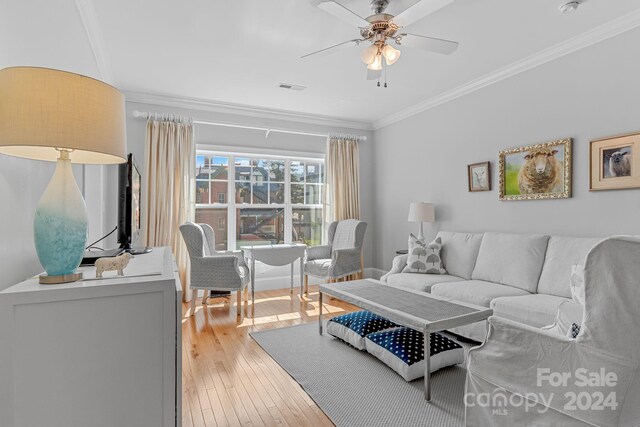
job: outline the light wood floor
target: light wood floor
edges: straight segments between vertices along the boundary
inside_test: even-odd
[[[297,291],[292,296],[287,289],[256,292],[255,306],[244,304],[244,317],[241,323],[236,314],[235,297],[210,299],[206,307],[197,300],[195,316],[185,317],[189,308],[188,304],[183,305],[182,331],[183,337],[183,389],[182,410],[183,426],[273,426],[277,425],[302,426],[333,426],[331,422],[303,390],[248,334],[253,331],[269,329],[318,321],[318,299],[317,286],[310,286],[308,298],[301,302]],[[322,308],[327,317],[356,309],[342,301],[326,298]]]

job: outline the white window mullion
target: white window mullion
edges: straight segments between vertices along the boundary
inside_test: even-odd
[[[284,220],[284,242],[288,244],[292,243],[293,239],[292,211],[291,192],[291,160],[286,158],[285,163],[285,175],[284,173],[285,181]]]
[[[235,180],[235,155],[229,156],[228,177],[228,196],[227,215],[228,219],[227,223],[228,229],[227,228],[228,241],[227,250],[236,250],[236,215]]]

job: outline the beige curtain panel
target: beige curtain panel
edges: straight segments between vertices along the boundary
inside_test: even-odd
[[[348,219],[360,219],[359,176],[359,150],[357,137],[345,135],[330,135],[327,141],[326,177],[324,204],[324,216],[327,224]],[[346,277],[342,280],[354,280],[362,278],[360,272]],[[361,263],[363,263],[363,253],[361,253]]]
[[[360,219],[359,160],[359,151],[357,138],[346,136],[330,136],[327,141],[326,181],[324,202],[324,215],[326,223],[348,219]]]
[[[189,300],[188,256],[185,244],[180,236],[179,226],[194,218],[195,158],[195,147],[193,135],[193,123],[149,119],[147,123],[145,148],[147,169],[146,176],[146,216],[145,227],[146,245],[151,246],[170,246],[176,258],[183,290],[183,298]]]

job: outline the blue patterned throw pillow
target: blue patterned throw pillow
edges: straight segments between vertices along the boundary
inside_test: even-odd
[[[408,382],[424,376],[424,335],[420,332],[404,327],[367,335],[365,342],[367,351],[399,374]],[[430,333],[430,372],[434,372],[444,367],[462,363],[464,359],[464,349],[456,342],[438,333]]]
[[[368,334],[381,331],[392,328],[400,326],[382,317],[367,311],[359,311],[337,316],[327,322],[327,333],[348,343],[360,350],[364,350],[365,346],[364,337]]]

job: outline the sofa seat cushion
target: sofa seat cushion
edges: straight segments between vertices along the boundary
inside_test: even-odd
[[[402,273],[398,274],[394,274],[387,277],[387,283],[396,286],[429,293],[432,286],[439,283],[454,282],[463,281],[461,277],[450,275],[439,275],[412,273]]]
[[[432,294],[485,307],[490,307],[490,302],[496,298],[510,296],[519,296],[530,295],[530,293],[521,289],[496,283],[477,280],[470,280],[468,281],[443,283],[432,286],[431,291]]]
[[[369,311],[358,311],[334,317],[327,322],[327,333],[347,343],[360,350],[365,350],[365,336],[369,334],[401,326]]]
[[[571,301],[570,299],[546,294],[533,294],[531,295],[512,297],[500,297],[493,300],[490,306],[494,311],[494,315],[512,320],[528,325],[539,328],[553,324],[557,316],[559,306],[566,301]]]
[[[511,286],[530,292],[536,292],[544,260],[549,237],[545,235],[515,234],[501,233],[485,233],[481,243],[478,258],[472,275],[473,279],[493,282]]]
[[[570,298],[571,294],[569,286],[572,266],[578,264],[584,264],[586,256],[590,250],[602,239],[598,238],[580,238],[556,236],[551,236],[549,240],[543,267],[538,284],[537,293],[553,295]]]
[[[370,334],[365,339],[367,352],[378,358],[407,381],[411,381],[424,376],[425,371],[424,350],[424,337],[423,333],[404,327],[381,332]],[[464,350],[459,344],[443,335],[436,333],[430,333],[430,373],[445,367],[463,363],[464,359]]]
[[[475,266],[483,236],[483,233],[470,233],[452,232],[440,231],[437,235],[442,241],[441,257],[445,268],[450,275],[462,277],[464,279],[470,279]]]

